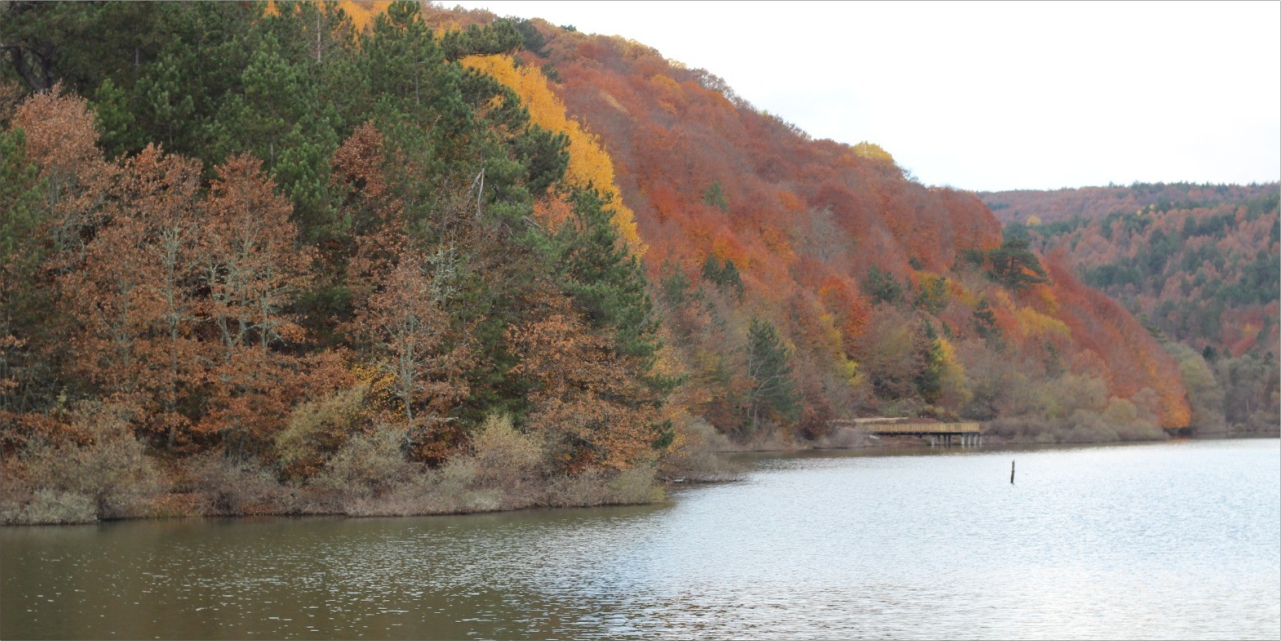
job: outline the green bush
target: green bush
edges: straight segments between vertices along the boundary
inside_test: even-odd
[[[372,433],[352,437],[341,447],[312,480],[312,486],[356,498],[370,498],[387,494],[412,474],[415,466],[404,459],[400,449],[404,434],[403,430],[382,424]]]
[[[514,429],[510,417],[490,414],[473,439],[471,457],[474,461],[476,478],[482,482],[506,489],[511,489],[537,476],[542,458],[542,451],[538,443],[533,438]]]
[[[285,429],[278,433],[274,440],[274,452],[286,477],[298,480],[304,480],[315,474],[323,466],[325,458],[335,452],[355,429],[357,424],[362,417],[367,386],[357,386],[352,388],[339,390],[325,398],[300,404],[294,410]]]

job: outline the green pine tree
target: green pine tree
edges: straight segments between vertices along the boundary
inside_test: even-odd
[[[747,372],[751,385],[747,400],[747,421],[749,429],[754,432],[759,428],[763,420],[770,419],[780,421],[793,422],[798,419],[800,410],[800,399],[795,389],[790,360],[791,352],[783,343],[774,326],[769,322],[753,317],[749,328],[747,350]]]
[[[923,323],[923,330],[918,343],[918,352],[923,366],[915,378],[915,383],[917,390],[921,397],[926,403],[933,404],[937,402],[941,394],[942,386],[943,351],[937,333],[933,327],[932,323],[927,320]]]
[[[885,304],[896,305],[903,300],[903,287],[894,277],[892,273],[882,270],[874,264],[869,269],[863,283],[864,290],[875,304]]]
[[[1027,248],[1029,244],[1026,237],[1007,238],[1001,246],[990,251],[987,258],[991,265],[990,275],[996,281],[1011,290],[1018,291],[1035,284],[1049,282],[1045,271],[1036,255]]]
[[[980,337],[986,340],[1000,339],[1000,332],[995,315],[986,297],[979,302],[972,314],[975,332]]]
[[[609,200],[594,189],[576,191],[572,196],[574,215],[569,224],[563,226],[555,239],[555,252],[563,287],[570,294],[593,327],[613,332],[620,352],[650,361],[658,348],[658,325],[639,260],[627,250],[612,222],[613,212],[608,208]]]
[[[703,199],[706,204],[717,207],[723,212],[728,212],[729,205],[726,197],[721,187],[718,182],[713,182],[704,193]]]

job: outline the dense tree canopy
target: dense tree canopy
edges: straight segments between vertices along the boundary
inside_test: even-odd
[[[11,4],[4,6],[3,192],[3,426],[6,455],[22,454],[29,443],[80,439],[66,408],[82,402],[113,403],[135,434],[156,451],[194,461],[205,452],[275,466],[296,483],[350,460],[343,447],[368,447],[362,433],[395,430],[403,457],[438,466],[463,452],[486,415],[506,415],[545,443],[591,442],[591,453],[549,460],[548,472],[619,471],[651,459],[667,387],[656,384],[657,322],[634,251],[619,235],[609,197],[567,178],[569,138],[537,126],[513,90],[456,61],[512,51],[521,41],[510,22],[435,34],[417,4],[393,4],[359,30],[339,4]],[[544,330],[552,320],[573,332],[570,361],[553,367]],[[536,209],[565,199],[573,214],[556,230],[533,224]],[[593,391],[578,401],[559,377],[570,371]],[[318,410],[365,418],[353,421],[317,415]],[[573,300],[549,316],[547,300]]]
[[[643,45],[528,21],[411,3],[14,3],[0,7],[0,232],[0,424],[5,456],[30,461],[63,447],[95,448],[94,421],[138,438],[176,486],[212,478],[210,455],[222,456],[224,476],[253,468],[317,500],[422,501],[448,483],[483,507],[493,479],[572,489],[576,479],[622,479],[689,443],[700,419],[740,439],[826,438],[833,419],[877,415],[989,420],[999,436],[1048,441],[1158,437],[1237,393],[1202,385],[1214,366],[1256,386],[1267,383],[1276,361],[1210,363],[1167,353],[1129,311],[1084,285],[1042,235],[1006,230],[975,195],[918,184],[878,145],[819,141],[743,101],[711,73],[675,65]],[[1098,238],[1144,238],[1144,247],[1081,275],[1103,288],[1140,281],[1175,265],[1200,263],[1207,278],[1163,287],[1217,289],[1222,300],[1260,306],[1276,282],[1275,243],[1243,259],[1221,241],[1275,225],[1275,199],[1258,207],[1183,216],[1177,226],[1120,216],[1099,224]],[[1244,330],[1234,344],[1276,331],[1276,322]],[[36,497],[35,466],[13,472]],[[224,491],[217,510],[250,510]],[[1244,392],[1253,417],[1270,402]],[[1209,282],[1230,264],[1239,279]],[[484,461],[511,463],[501,475]]]

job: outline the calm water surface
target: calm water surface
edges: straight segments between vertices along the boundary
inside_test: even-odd
[[[485,516],[383,519],[183,520],[0,530],[0,638],[849,638],[853,637],[1014,638],[1044,637],[1279,638],[1281,632],[1281,441],[1273,439],[1048,450],[898,455],[818,454],[756,460],[757,470],[745,482],[677,491],[666,505],[635,508],[539,511]],[[1017,485],[1009,484],[1010,459],[1017,459]]]

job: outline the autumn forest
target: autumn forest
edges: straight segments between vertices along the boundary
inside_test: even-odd
[[[877,144],[821,141],[740,98],[712,72],[681,66],[640,43],[528,20],[407,3],[12,3],[0,7],[0,516],[4,523],[80,522],[123,517],[217,514],[419,514],[652,501],[665,479],[716,480],[735,474],[714,451],[840,445],[832,421],[874,416],[981,422],[996,442],[1061,443],[1165,439],[1169,433],[1274,433],[1280,421],[1278,186],[1157,185],[981,194],[920,184]]]

